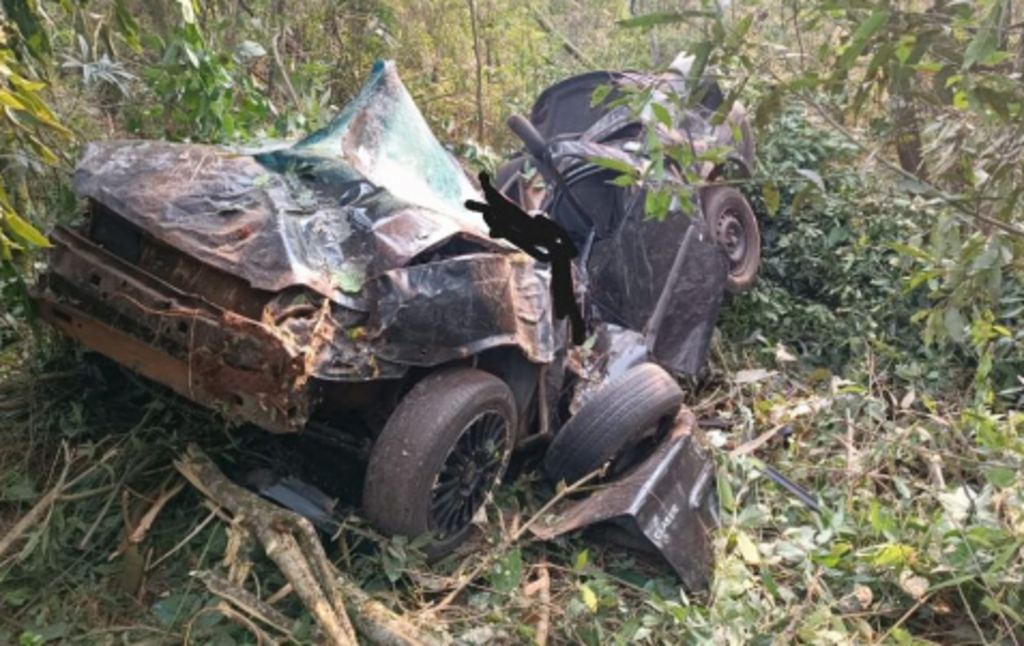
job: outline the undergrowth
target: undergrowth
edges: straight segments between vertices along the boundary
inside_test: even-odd
[[[701,417],[722,417],[730,428],[706,432],[719,462],[723,525],[716,536],[716,581],[708,594],[686,594],[664,568],[630,552],[579,537],[545,544],[527,537],[509,544],[508,537],[538,512],[549,491],[529,468],[501,489],[469,551],[428,566],[412,544],[379,538],[353,515],[329,545],[331,557],[369,592],[417,622],[445,628],[460,644],[529,644],[549,628],[551,644],[1019,644],[1024,638],[1024,562],[1024,477],[1020,472],[1022,419],[1005,387],[978,375],[984,363],[969,345],[922,345],[920,328],[912,321],[920,296],[905,290],[906,260],[892,248],[923,214],[865,172],[855,152],[807,123],[799,113],[787,113],[766,135],[761,147],[762,171],[782,178],[798,168],[818,171],[829,189],[818,199],[794,206],[797,190],[781,182],[783,208],[772,216],[759,196],[754,198],[765,227],[764,270],[758,288],[726,305],[710,370],[688,402]],[[131,376],[81,357],[16,321],[0,396],[0,537],[53,488],[75,482],[0,560],[0,643],[175,644],[255,644],[245,627],[210,609],[217,602],[190,573],[216,565],[227,549],[226,525],[187,486],[172,499],[135,543],[126,538],[155,499],[177,481],[171,460],[195,441],[234,475],[268,460],[302,458],[301,445],[226,426],[218,418]],[[817,496],[822,510],[817,515],[762,475],[769,464]],[[310,643],[312,622],[293,598],[286,598],[279,607],[294,618],[293,641]],[[256,560],[255,577],[264,598],[285,583],[268,561]],[[451,604],[440,607],[461,577],[486,559],[486,570]],[[731,458],[730,450],[769,431],[776,436],[752,456]],[[1011,362],[1019,347],[1001,348]]]

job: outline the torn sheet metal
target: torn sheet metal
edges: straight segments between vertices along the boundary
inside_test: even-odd
[[[702,221],[694,221],[686,231],[665,281],[665,286],[645,327],[646,343],[651,355],[660,363],[678,373],[696,375],[703,368],[725,292],[729,268],[727,257],[723,249],[712,240],[706,224]]]
[[[75,173],[75,191],[90,203],[90,220],[77,230],[57,227],[49,269],[36,290],[46,315],[69,334],[195,400],[275,431],[300,429],[312,407],[311,380],[350,383],[400,378],[413,366],[431,366],[502,345],[519,347],[531,362],[550,362],[554,345],[548,299],[549,274],[513,247],[490,238],[483,219],[462,207],[464,198],[478,197],[463,170],[434,137],[390,63],[379,62],[359,95],[328,127],[295,144],[249,153],[219,147],[154,141],[115,141],[89,144]]]
[[[340,529],[341,521],[336,511],[338,500],[331,497],[315,486],[289,476],[282,477],[270,469],[256,469],[244,475],[243,481],[245,485],[255,490],[262,496],[306,518],[318,529],[332,535]]]
[[[672,371],[683,374],[696,374],[703,367],[717,315],[723,299],[728,266],[723,250],[710,240],[704,223],[677,212],[660,221],[647,219],[641,202],[628,210],[614,235],[595,243],[590,269],[590,296],[600,318],[623,327],[646,332],[652,358]],[[693,242],[683,245],[690,228],[695,228]]]
[[[471,254],[433,263],[384,272],[377,282],[380,340],[379,355],[386,360],[432,365],[469,356],[499,345],[519,346],[531,361],[545,364],[553,359],[553,345],[548,284],[549,271],[524,254]]]
[[[199,403],[220,410],[228,418],[254,422],[269,431],[298,431],[308,414],[311,401],[305,388],[306,368],[301,349],[271,327],[179,291],[123,261],[71,230],[57,229],[51,236],[54,246],[49,268],[35,295],[43,316],[68,336]]]
[[[533,530],[538,537],[547,540],[578,530],[608,523],[625,532],[630,548],[637,542],[663,558],[691,591],[708,589],[713,571],[713,547],[710,534],[717,527],[718,517],[714,462],[700,450],[689,430],[693,426],[692,415],[684,411],[680,419],[687,418],[687,422],[678,424],[671,436],[660,444],[653,454],[623,477],[603,487],[582,500],[572,502],[560,510],[555,518]]]

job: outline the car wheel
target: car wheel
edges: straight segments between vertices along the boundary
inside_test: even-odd
[[[727,186],[712,186],[705,189],[701,195],[705,215],[714,240],[725,250],[729,263],[729,274],[725,288],[732,293],[741,293],[749,290],[755,284],[760,265],[761,239],[758,224],[752,209],[742,194],[735,189]]]
[[[657,430],[661,421],[675,416],[683,403],[683,392],[672,376],[655,364],[643,363],[630,369],[603,386],[562,428],[555,436],[545,456],[545,472],[552,481],[575,482],[612,460],[629,452],[632,447]]]
[[[385,534],[417,537],[431,533],[433,540],[423,550],[428,556],[436,558],[448,553],[466,538],[474,516],[498,482],[508,463],[516,427],[516,409],[513,395],[507,385],[495,376],[476,369],[461,368],[437,372],[421,380],[397,406],[375,443],[370,456],[363,492],[363,510],[367,519]]]

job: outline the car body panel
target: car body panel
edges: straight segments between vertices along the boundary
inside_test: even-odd
[[[312,381],[352,383],[402,378],[412,367],[433,366],[499,347],[517,348],[532,363],[548,363],[554,350],[547,270],[510,245],[491,239],[481,218],[461,207],[464,197],[478,197],[461,168],[434,138],[390,63],[379,63],[359,95],[329,126],[296,143],[251,153],[214,146],[150,141],[115,141],[89,144],[75,173],[75,191],[89,202],[90,218],[82,227],[55,229],[49,268],[35,289],[44,316],[70,336],[201,403],[273,431],[300,430],[315,404]]]

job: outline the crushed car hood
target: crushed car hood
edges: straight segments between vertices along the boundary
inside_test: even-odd
[[[74,177],[75,190],[80,196],[94,200],[158,239],[218,269],[242,278],[259,290],[276,291],[302,284],[345,305],[358,307],[363,286],[372,277],[409,264],[456,238],[467,241],[473,251],[513,251],[507,246],[490,239],[482,219],[463,209],[463,201],[477,194],[460,167],[435,138],[390,62],[378,62],[358,96],[327,127],[294,144],[250,154],[213,146],[139,141],[116,141],[89,144]]]

